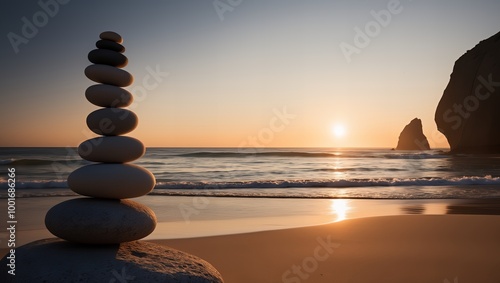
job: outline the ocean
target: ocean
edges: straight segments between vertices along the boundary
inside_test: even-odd
[[[260,198],[341,198],[364,199],[443,199],[500,198],[500,155],[449,154],[444,150],[416,151],[396,151],[389,149],[277,148],[148,148],[145,155],[134,163],[150,170],[157,178],[157,185],[150,195],[199,196]],[[47,197],[76,195],[67,187],[66,178],[76,168],[93,163],[81,159],[74,148],[0,148],[0,197],[5,198],[7,194],[8,168],[16,168],[16,197]]]

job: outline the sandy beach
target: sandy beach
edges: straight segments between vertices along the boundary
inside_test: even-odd
[[[451,282],[500,282],[500,228],[499,201],[495,199],[473,200],[304,200],[259,199],[260,206],[255,206],[255,200],[242,198],[210,198],[209,208],[192,217],[188,223],[173,208],[175,204],[190,204],[190,197],[144,197],[139,200],[151,206],[158,212],[159,222],[156,231],[144,240],[166,245],[196,255],[210,262],[222,275],[226,283],[275,282],[291,283],[306,282]],[[43,217],[50,206],[67,198],[20,199],[19,212],[22,216],[17,234],[17,244],[22,245],[31,241],[54,237],[43,226]],[[5,255],[7,251],[3,245],[0,254]]]
[[[345,282],[356,283],[375,282],[394,283],[398,282],[419,283],[423,282],[450,283],[467,282],[496,283],[500,281],[500,224],[500,215],[398,215],[358,218],[322,225],[297,228],[228,235],[178,239],[150,240],[150,241],[175,248],[203,258],[212,264],[222,275],[226,283],[290,283],[309,282],[320,283]],[[6,253],[7,249],[1,249],[2,256]]]
[[[193,197],[174,197],[146,196],[137,200],[155,209],[159,221],[154,233],[144,239],[190,253],[208,261],[221,273],[226,283],[273,282],[291,283],[308,282],[419,282],[496,282],[500,282],[500,221],[499,200],[494,199],[476,200],[409,200],[293,199],[208,198],[208,206],[186,219],[179,208],[192,203]],[[48,209],[55,204],[74,197],[50,197],[46,198],[22,198],[18,200],[19,217],[16,244],[20,246],[35,240],[55,237],[43,226],[43,219]],[[2,256],[8,251],[3,244],[0,252]]]
[[[155,241],[196,255],[210,262],[220,271],[226,283],[258,283],[341,282],[409,282],[454,282],[500,282],[500,224],[500,216],[474,215],[407,215],[396,216],[372,217],[348,220],[320,226],[201,238]]]

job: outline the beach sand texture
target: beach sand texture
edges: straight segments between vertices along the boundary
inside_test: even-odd
[[[300,282],[329,283],[341,282],[360,283],[372,282],[439,283],[496,283],[500,282],[500,215],[399,215],[395,216],[369,217],[346,220],[324,225],[278,230],[218,236],[150,241],[190,253],[211,263],[223,276],[225,283],[296,283]],[[7,248],[0,251],[2,256],[7,253]]]
[[[287,283],[310,282],[318,283],[349,282],[420,283],[424,282],[449,283],[464,282],[500,283],[500,216],[478,215],[409,215],[397,216],[372,217],[349,220],[318,226],[232,235],[187,239],[154,241],[198,256],[210,262],[222,275],[226,283]]]

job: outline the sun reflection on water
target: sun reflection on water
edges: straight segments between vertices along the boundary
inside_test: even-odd
[[[341,199],[334,199],[336,200],[332,200],[331,206],[331,210],[334,215],[335,213],[337,217],[334,222],[336,222],[344,220],[347,218],[347,213],[350,208],[349,204],[349,200]]]
[[[341,178],[346,175],[345,168],[341,158],[335,158],[331,164],[332,167],[334,171],[333,173],[333,177],[337,179]]]

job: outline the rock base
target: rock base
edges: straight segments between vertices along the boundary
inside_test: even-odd
[[[15,276],[8,274],[8,260],[6,255],[0,262],[0,282],[165,282],[216,283],[223,282],[222,278],[218,271],[206,261],[194,256],[168,247],[147,242],[138,241],[112,245],[92,245],[76,244],[58,239],[45,239],[30,243],[16,249]]]

